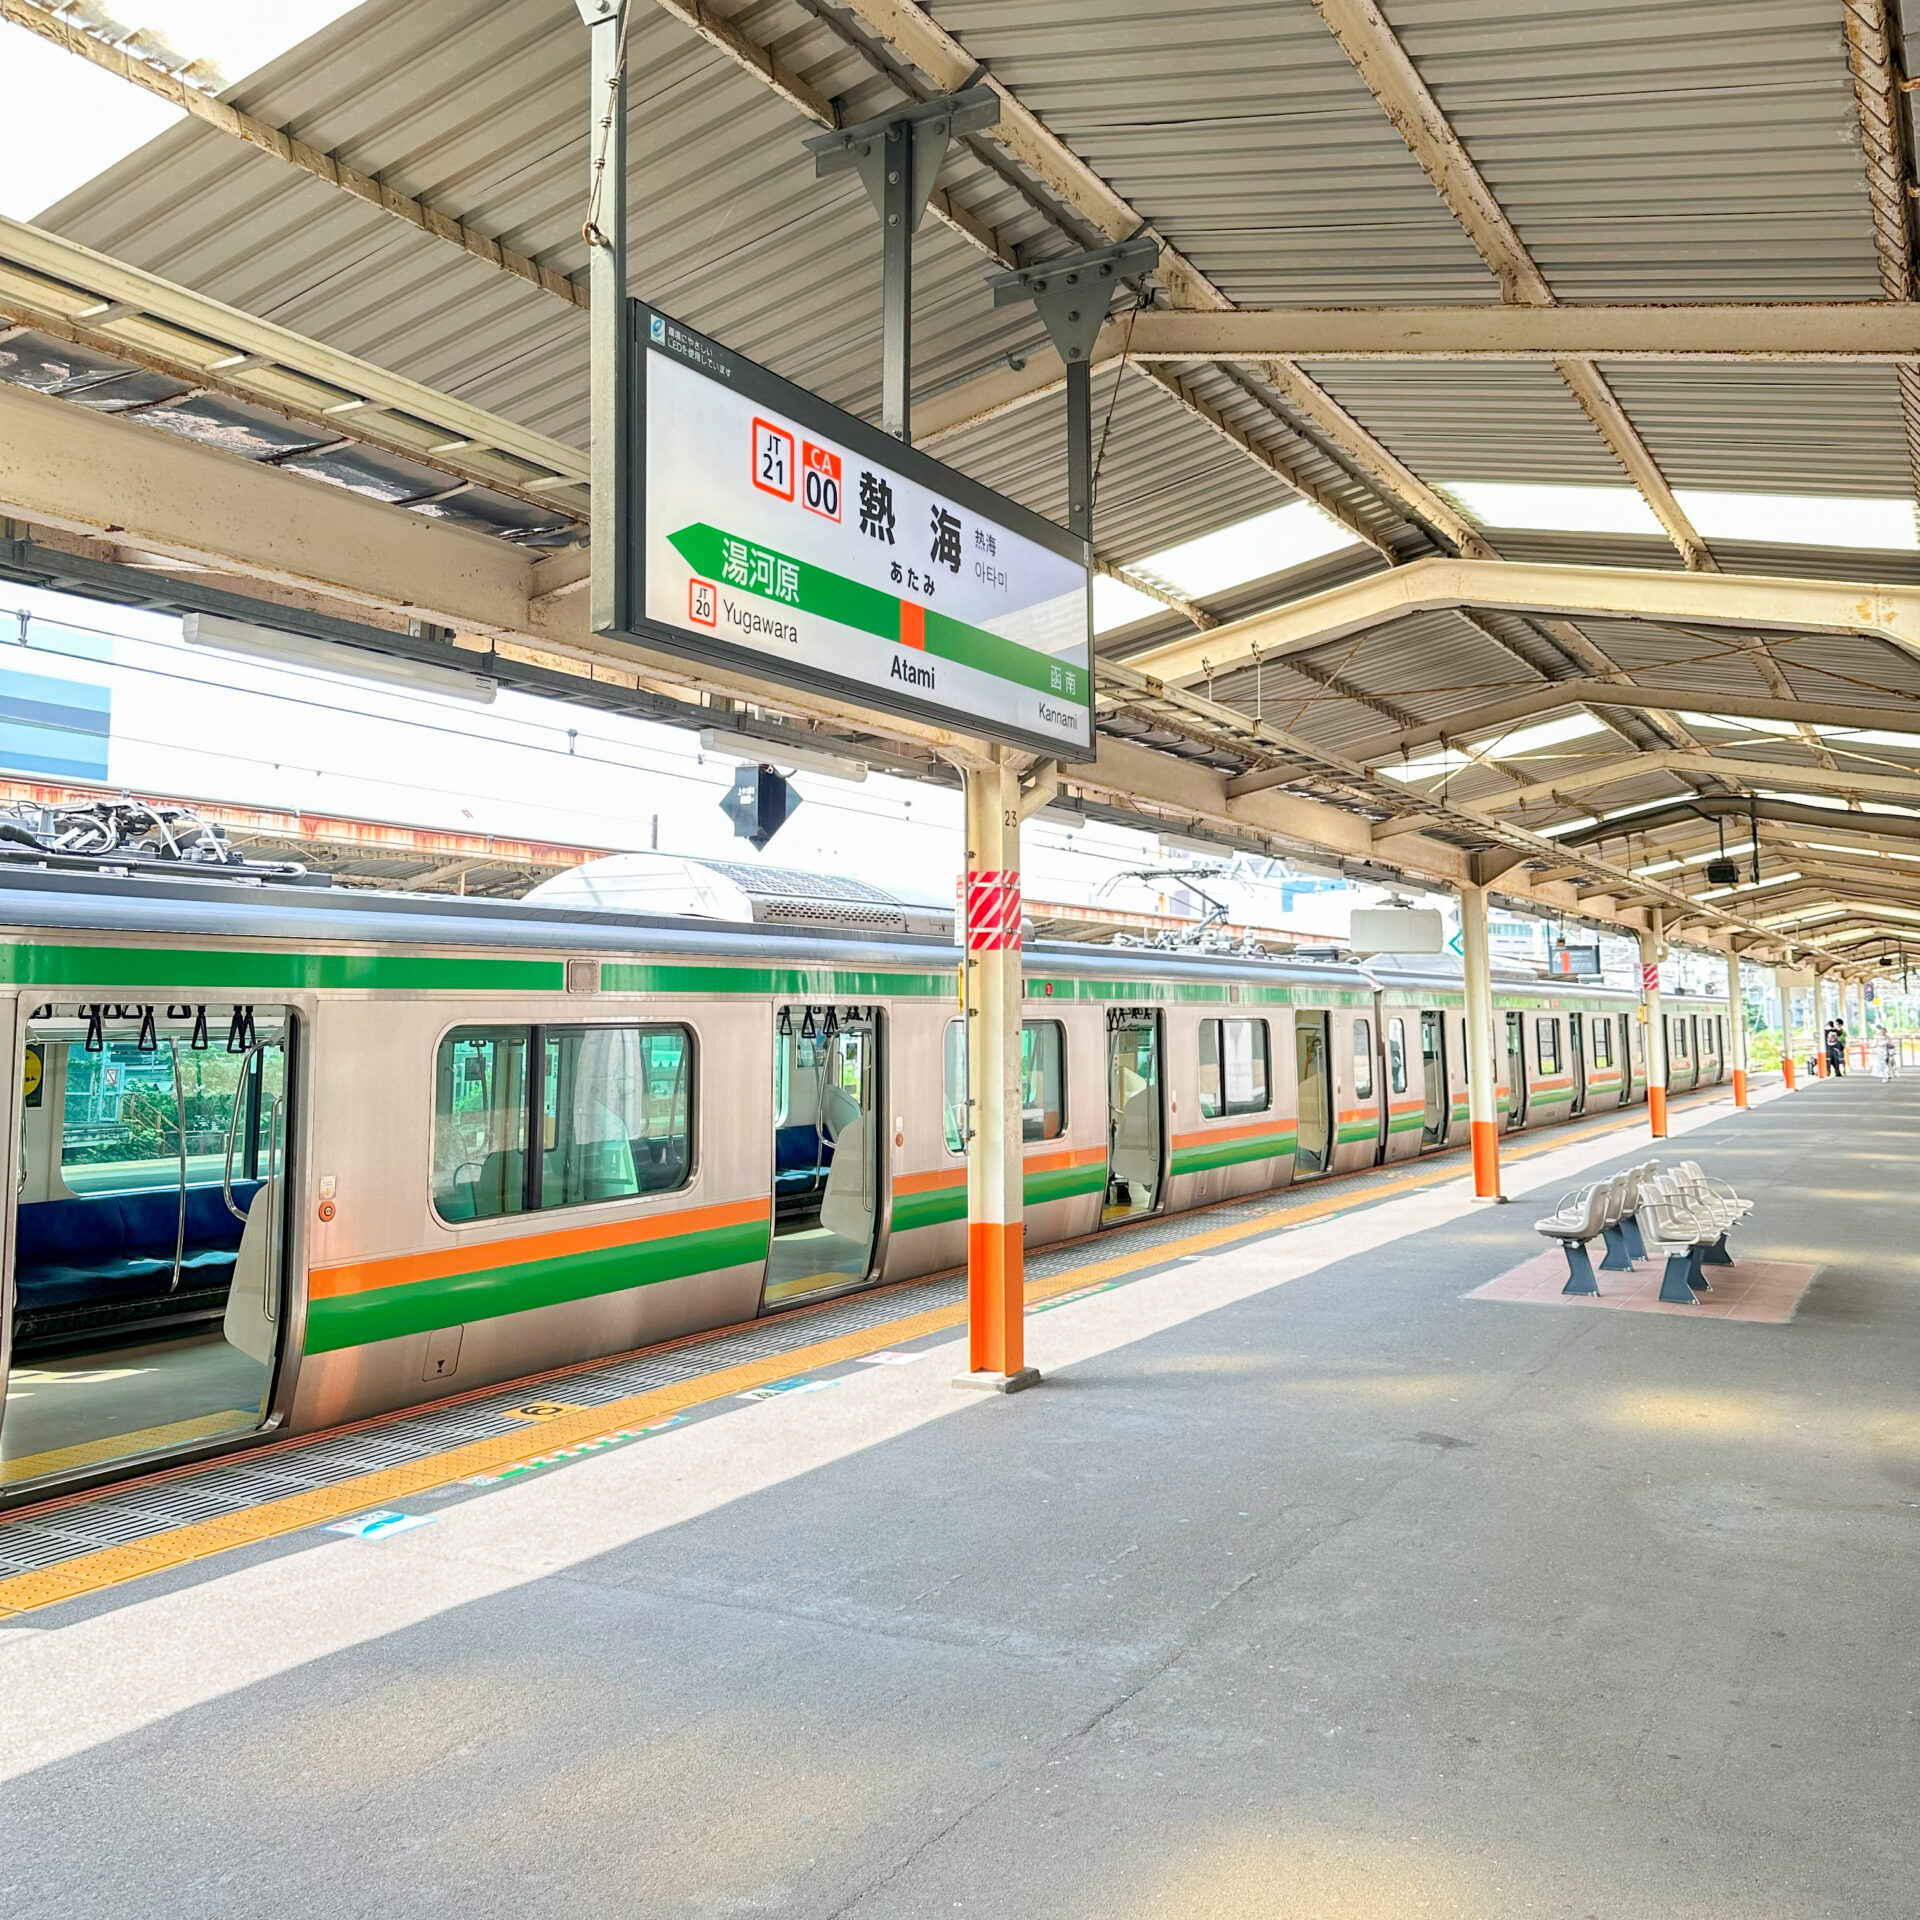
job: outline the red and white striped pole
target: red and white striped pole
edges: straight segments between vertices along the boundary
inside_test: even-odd
[[[1646,1039],[1647,1092],[1651,1138],[1662,1139],[1668,1137],[1667,1108],[1668,1069],[1667,1038],[1660,993],[1659,962],[1664,929],[1661,911],[1652,909],[1649,928],[1640,935],[1643,1005]]]
[[[969,1369],[955,1384],[1009,1393],[1039,1383],[1040,1375],[1024,1359],[1023,1150],[1020,1063],[1023,988],[1021,934],[1020,792],[1017,773],[998,751],[991,766],[965,769],[966,858],[963,977],[968,1063],[968,1311]]]

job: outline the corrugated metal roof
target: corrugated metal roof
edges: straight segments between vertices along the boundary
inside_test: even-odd
[[[1389,0],[1391,24],[1553,289],[1564,300],[1875,298],[1881,285],[1841,18],[1828,0]],[[1308,0],[938,0],[938,23],[1234,300],[1247,305],[1495,301],[1497,283]],[[187,122],[70,197],[47,216],[57,231],[578,445],[587,435],[584,313],[197,122]],[[805,118],[667,14],[636,0],[629,67],[634,290],[832,401],[871,416],[879,409],[878,227],[854,180],[814,180]],[[565,0],[382,0],[343,18],[231,96],[252,113],[562,272],[580,273],[587,152],[586,36]],[[1672,486],[1907,496],[1913,481],[1897,391],[1886,368],[1617,364],[1602,369]],[[1576,638],[1546,622],[1433,613],[1391,623],[1295,662],[1221,677],[1215,697],[1284,721],[1327,747],[1379,736],[1396,710],[1430,721],[1546,676],[1595,671]],[[1378,364],[1311,369],[1338,401],[1423,480],[1625,485],[1620,464],[1550,367]],[[1157,387],[1128,373],[1096,383],[1102,454],[1096,538],[1109,557],[1130,561],[1285,501],[1290,487]],[[1031,351],[1040,334],[1030,312],[991,306],[984,254],[930,218],[916,250],[916,389],[929,396]],[[1190,393],[1403,559],[1434,549],[1412,518],[1281,406],[1253,369],[1182,369]],[[753,0],[728,16],[856,121],[902,99],[902,87],[827,0]],[[939,454],[1043,513],[1064,512],[1064,431],[1058,399],[950,437]],[[1022,258],[1047,258],[1087,234],[993,148],[957,148],[941,185]],[[1618,666],[1732,696],[1769,690],[1736,638],[1592,619],[1580,628]],[[1780,668],[1808,696],[1850,686],[1876,712],[1920,695],[1920,668],[1875,642],[1773,637]],[[1712,541],[1723,566],[1762,573],[1920,581],[1920,556]],[[1680,563],[1666,540],[1495,531],[1503,555],[1668,568]],[[1210,611],[1231,618],[1381,565],[1368,546],[1217,594]],[[1645,773],[1592,795],[1595,806],[1688,789],[1671,773]],[[1107,642],[1115,653],[1183,630],[1171,612]],[[1522,761],[1565,771],[1591,758],[1577,742]],[[1476,768],[1456,788],[1491,796],[1504,776]],[[1779,741],[1765,757],[1810,766],[1805,747]],[[1619,720],[1627,738],[1658,739],[1649,722]]]

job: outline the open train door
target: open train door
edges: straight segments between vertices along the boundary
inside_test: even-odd
[[[55,1484],[139,1459],[160,1458],[256,1430],[267,1420],[286,1331],[287,1187],[296,1019],[287,1006],[56,1001],[30,1006],[8,1051],[15,1067],[12,1117],[16,1173],[6,1297],[6,1390],[0,1417],[0,1486]]]

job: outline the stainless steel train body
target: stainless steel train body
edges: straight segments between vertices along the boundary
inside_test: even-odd
[[[18,1178],[5,1214],[0,1493],[15,1500],[279,1433],[320,1428],[964,1260],[966,1096],[954,950],[947,943],[261,887],[1,876],[0,1109]],[[1361,967],[1059,945],[1028,950],[1023,1049],[1028,1245],[1437,1151],[1466,1137],[1466,1050],[1461,976],[1407,961]],[[1505,977],[1497,985],[1504,1125],[1518,1131],[1646,1097],[1639,996],[1593,985]],[[1669,997],[1673,1086],[1721,1078],[1725,1005]]]

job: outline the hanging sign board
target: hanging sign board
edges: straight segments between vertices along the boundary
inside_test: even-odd
[[[1597,944],[1569,944],[1561,943],[1552,950],[1550,971],[1556,976],[1574,978],[1599,978],[1602,973],[1600,949]]]
[[[1085,544],[1050,522],[636,301],[628,361],[629,471],[616,635],[746,674],[1074,761],[1092,758],[1090,561]]]

